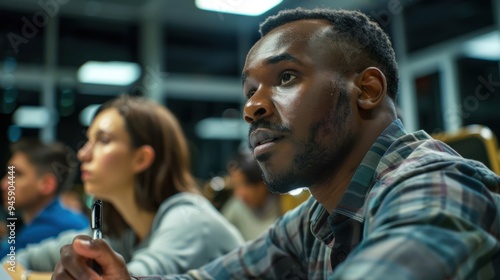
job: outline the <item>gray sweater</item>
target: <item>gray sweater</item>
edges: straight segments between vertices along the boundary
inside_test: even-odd
[[[179,193],[164,201],[155,216],[150,233],[143,241],[134,246],[135,236],[132,231],[128,231],[119,239],[106,238],[113,249],[122,255],[127,263],[128,270],[133,275],[145,275],[183,273],[190,269],[197,268],[221,255],[225,254],[243,243],[243,239],[237,230],[202,196],[188,193]],[[77,232],[73,231],[64,233],[57,237],[35,245],[29,246],[17,254],[17,261],[28,269],[36,271],[52,271],[59,260],[59,250],[63,245],[71,243],[76,234],[90,234],[90,230],[83,232]]]

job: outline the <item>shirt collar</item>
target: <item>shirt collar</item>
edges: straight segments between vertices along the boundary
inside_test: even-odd
[[[311,232],[319,239],[326,243],[330,243],[333,236],[335,217],[339,214],[343,215],[342,221],[346,217],[354,220],[360,223],[364,222],[364,206],[367,194],[373,183],[375,171],[382,157],[392,143],[407,133],[401,121],[398,119],[391,123],[377,139],[366,154],[356,171],[344,194],[336,208],[332,212],[330,216],[324,207],[317,202],[311,213]],[[327,221],[330,226],[324,226]]]

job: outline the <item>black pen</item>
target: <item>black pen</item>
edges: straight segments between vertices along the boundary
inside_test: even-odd
[[[93,235],[93,239],[101,239],[102,237],[102,208],[103,204],[101,199],[95,201],[92,208],[91,219],[91,227]],[[102,274],[102,270],[100,266],[95,262],[92,263],[92,268],[100,275]]]
[[[91,226],[93,235],[93,239],[98,239],[102,238],[102,200],[96,200],[93,205],[91,219]]]

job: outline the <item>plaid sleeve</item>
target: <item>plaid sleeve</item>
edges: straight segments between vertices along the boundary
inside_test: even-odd
[[[419,175],[408,177],[400,176],[400,180],[387,185],[382,182],[373,187],[380,190],[368,203],[365,230],[365,238],[346,260],[334,273],[334,279],[363,279],[368,275],[373,279],[491,279],[500,273],[500,244],[499,215],[494,196],[487,188],[473,167],[466,164],[452,164],[448,167],[427,165]]]
[[[300,269],[304,256],[300,256],[303,252],[303,236],[308,228],[303,226],[308,224],[308,211],[313,200],[311,199],[300,206],[289,212],[280,219],[265,233],[255,240],[248,243],[244,246],[233,251],[227,255],[219,258],[195,272],[190,272],[198,279],[280,279],[289,272],[293,273],[294,269]]]
[[[302,263],[297,255],[301,254],[302,250],[302,236],[304,228],[304,223],[308,223],[307,213],[312,200],[304,203],[302,205],[287,213],[280,219],[265,233],[258,238],[237,249],[217,259],[197,270],[189,271],[187,275],[165,276],[163,279],[179,280],[184,279],[280,279],[289,272],[293,273],[296,270],[301,267]]]

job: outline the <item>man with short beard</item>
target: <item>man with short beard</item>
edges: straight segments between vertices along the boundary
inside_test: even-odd
[[[265,182],[271,191],[285,193],[295,188],[307,186],[312,194],[310,199],[277,221],[267,234],[187,275],[158,277],[149,279],[497,279],[500,275],[500,197],[492,192],[500,190],[500,178],[480,163],[464,159],[444,143],[435,140],[423,131],[408,133],[396,115],[395,100],[398,89],[398,71],[392,46],[387,36],[378,25],[360,12],[337,10],[296,10],[283,11],[267,19],[260,27],[262,37],[248,53],[242,76],[244,93],[247,99],[244,109],[244,119],[250,124],[249,145],[260,166]],[[55,271],[54,280],[82,276],[86,279],[96,279],[97,275],[85,264],[92,259],[103,267],[102,279],[130,279],[123,263],[104,241],[91,241],[81,236],[61,251],[62,259]]]

